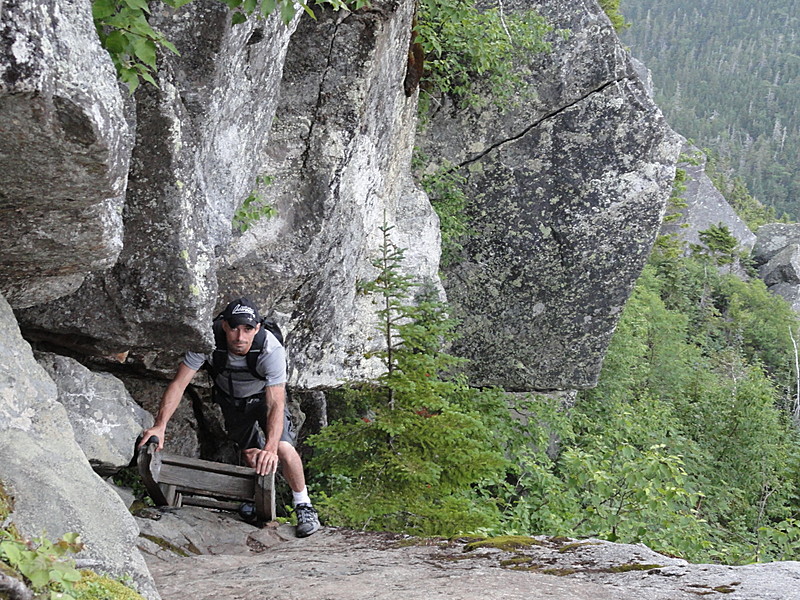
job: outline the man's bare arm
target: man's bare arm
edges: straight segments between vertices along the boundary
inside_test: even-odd
[[[157,450],[162,450],[164,445],[165,432],[167,424],[177,408],[182,398],[186,388],[193,378],[197,371],[181,363],[174,378],[167,387],[162,397],[156,417],[154,425],[143,432],[139,447],[145,444],[153,435],[157,436],[159,441]]]
[[[267,387],[265,391],[266,397],[267,420],[266,443],[264,449],[254,453],[248,458],[253,462],[253,466],[259,474],[264,475],[276,471],[279,461],[277,452],[279,442],[283,432],[284,420],[285,392],[285,384],[281,384]]]

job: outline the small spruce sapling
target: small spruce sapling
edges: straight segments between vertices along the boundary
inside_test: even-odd
[[[441,351],[442,342],[452,335],[453,323],[432,287],[418,285],[400,271],[404,252],[391,241],[391,226],[382,226],[383,245],[374,263],[379,275],[362,288],[375,295],[384,348],[377,353],[386,368],[376,385],[348,390],[366,410],[363,417],[334,422],[308,442],[316,451],[309,468],[322,474],[328,496],[319,503],[328,521],[339,525],[398,530],[430,535],[447,535],[496,524],[500,514],[492,502],[480,496],[476,487],[484,480],[505,472],[506,463],[497,437],[477,409],[478,404],[503,403],[499,395],[479,399],[460,377],[449,374],[459,359]],[[496,408],[486,414],[498,414]]]

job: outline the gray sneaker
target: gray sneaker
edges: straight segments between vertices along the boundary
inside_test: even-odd
[[[297,504],[294,509],[297,519],[296,536],[302,538],[310,536],[320,528],[320,522],[316,510],[309,504]]]

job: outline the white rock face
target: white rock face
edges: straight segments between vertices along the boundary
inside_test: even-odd
[[[255,298],[261,306],[271,307],[285,328],[291,357],[291,383],[306,389],[335,386],[344,381],[375,377],[381,365],[364,359],[364,353],[375,346],[378,333],[373,300],[358,292],[358,282],[374,278],[377,272],[370,263],[381,247],[381,227],[384,221],[393,227],[392,240],[406,250],[406,269],[438,286],[439,222],[425,194],[417,189],[409,176],[416,121],[416,99],[406,97],[401,84],[406,67],[412,3],[377,2],[371,10],[348,14],[317,10],[317,20],[302,19],[288,49],[279,106],[261,172],[273,177],[273,183],[261,189],[265,201],[277,208],[277,216],[262,220],[235,240],[224,256],[225,268],[219,271],[220,287],[232,296],[241,293]]]
[[[77,442],[95,471],[102,475],[112,475],[130,463],[134,453],[135,441],[140,432],[152,425],[153,416],[135,403],[121,381],[109,373],[94,373],[73,359],[48,353],[37,356],[38,363],[44,367],[58,388],[58,400],[65,408]]]
[[[79,557],[91,561],[95,569],[107,571],[117,576],[131,574],[147,598],[158,599],[159,595],[141,556],[135,547],[139,529],[118,495],[93,471],[77,443],[65,409],[57,400],[57,388],[43,368],[36,363],[29,345],[22,338],[8,303],[0,296],[0,480],[14,498],[13,524],[25,535],[31,538],[39,536],[44,530],[50,539],[57,539],[69,532],[79,532],[86,545]]]
[[[102,49],[93,26],[90,3],[77,1],[22,0],[4,3],[0,16],[0,171],[0,206],[3,216],[3,234],[0,238],[0,290],[16,309],[46,302],[76,291],[88,274],[112,267],[122,247],[122,204],[126,187],[131,141],[115,72],[108,54]]]
[[[218,300],[217,258],[230,239],[232,214],[255,184],[260,154],[267,141],[277,101],[285,51],[294,26],[284,26],[277,15],[231,27],[229,10],[218,1],[200,0],[178,10],[161,6],[149,22],[165,34],[182,53],[178,56],[165,52],[158,75],[159,88],[142,84],[135,94],[136,132],[124,209],[125,242],[113,269],[91,277],[71,296],[20,313],[26,330],[43,332],[48,340],[75,347],[89,353],[113,353],[131,351],[131,359],[155,369],[174,369],[174,359],[188,348],[205,349],[211,344],[210,321]]]
[[[688,160],[680,162],[678,166],[686,172],[686,189],[681,195],[687,206],[672,210],[668,210],[667,215],[674,215],[674,219],[666,219],[662,227],[662,233],[676,235],[690,244],[702,244],[698,233],[718,224],[725,225],[739,242],[739,249],[749,252],[755,244],[756,236],[734,210],[718,190],[705,172],[706,158],[699,149],[684,140],[680,155]]]

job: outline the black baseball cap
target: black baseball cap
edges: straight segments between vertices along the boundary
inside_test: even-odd
[[[224,319],[230,326],[235,327],[242,324],[256,327],[260,322],[260,318],[258,310],[254,303],[245,298],[240,298],[228,304],[222,314]]]

